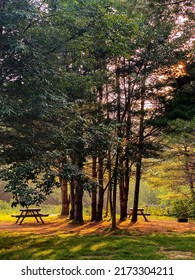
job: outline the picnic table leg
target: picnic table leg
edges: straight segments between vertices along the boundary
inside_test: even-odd
[[[21,217],[19,216],[16,221],[16,225],[18,223]]]
[[[32,211],[32,214],[35,218],[38,224],[39,223],[41,222],[43,225],[44,223],[44,222],[40,216],[39,215],[39,211],[35,210],[37,211]],[[40,222],[39,220],[40,218]]]
[[[132,215],[133,211],[131,209],[130,212],[129,211],[128,215],[129,220]]]
[[[26,211],[22,211],[20,215],[21,217],[19,217],[18,220],[21,218],[21,220],[19,224],[21,225],[25,218],[27,214],[27,212]],[[22,214],[25,212],[24,216],[22,217]]]
[[[38,211],[31,211],[31,215],[36,219],[37,223],[39,223],[38,216]]]
[[[145,220],[146,221],[148,221],[143,211],[141,209],[141,213]]]
[[[41,220],[42,225],[43,223],[44,225],[44,222],[42,218],[39,214],[39,211],[34,211],[37,213],[33,213],[37,222],[40,223]],[[38,218],[39,218],[39,219],[38,220]],[[40,218],[40,221],[39,220]]]
[[[42,218],[43,217],[39,217],[42,223],[43,225],[44,223],[44,222]]]

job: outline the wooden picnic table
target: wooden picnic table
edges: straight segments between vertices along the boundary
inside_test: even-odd
[[[42,222],[40,223],[44,224],[44,222],[42,218],[43,217],[49,216],[49,214],[44,214],[40,213],[41,209],[42,208],[22,208],[20,209],[21,213],[17,215],[14,214],[10,216],[17,218],[16,223],[22,224],[25,218],[35,217],[34,218],[36,219],[37,223],[38,223]]]
[[[149,220],[145,217],[151,215],[148,213],[144,213],[144,208],[138,208],[137,211],[137,215],[142,215],[144,217],[145,221],[147,221]],[[128,212],[127,212],[129,219],[133,214],[133,208],[130,208]]]

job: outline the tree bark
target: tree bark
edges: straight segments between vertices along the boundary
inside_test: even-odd
[[[142,165],[143,150],[144,138],[144,109],[145,101],[144,97],[145,87],[143,86],[141,90],[141,98],[140,123],[139,132],[138,149],[136,167],[136,179],[135,183],[134,200],[133,210],[132,219],[131,221],[135,223],[136,221],[137,223],[137,211],[139,200],[139,194],[141,177]]]
[[[123,213],[125,204],[125,188],[124,173],[123,158],[120,158],[119,163],[119,171],[120,169],[119,175],[120,173],[119,180],[119,186],[120,202],[120,219],[121,221],[125,219],[125,214]]]
[[[84,222],[83,219],[83,188],[75,179],[75,190],[74,207],[74,222],[78,224],[82,224]]]
[[[98,197],[98,201],[96,217],[96,221],[102,221],[103,217],[103,210],[104,196],[103,179],[103,157],[99,157],[98,160],[98,181],[100,186],[99,187]]]
[[[128,204],[129,186],[130,177],[129,164],[129,159],[127,158],[125,162],[125,173],[123,177],[123,183],[120,188],[120,220],[122,221],[126,219],[127,218]]]
[[[107,162],[108,178],[109,186],[108,184],[107,197],[106,206],[105,217],[108,217],[109,213],[109,209],[110,211],[110,215],[112,218],[112,178],[111,161],[111,154],[110,150],[108,151]],[[106,83],[106,103],[109,104],[109,90],[108,83]],[[107,113],[106,115],[108,121],[110,118],[110,114],[108,106],[107,108]]]
[[[110,211],[110,215],[112,218],[112,180],[111,163],[111,155],[109,151],[108,156],[107,163],[108,177],[109,186],[108,184],[107,196],[106,207],[105,217],[108,217],[109,213],[109,209]]]
[[[121,149],[121,143],[118,143],[118,146],[116,150],[115,164],[114,167],[114,175],[113,190],[112,209],[112,230],[116,229],[116,202],[117,186],[118,180],[119,162],[119,157]],[[116,83],[117,101],[117,120],[118,124],[120,124],[122,120],[121,119],[121,95],[120,84],[119,73],[116,73]],[[119,125],[117,133],[119,140],[122,136],[122,129]]]
[[[124,183],[123,198],[121,204],[121,213],[120,218],[121,220],[125,220],[127,218],[128,206],[129,187],[131,170],[130,165],[130,158],[128,146],[131,140],[130,139],[132,123],[131,114],[132,99],[131,82],[130,78],[128,76],[128,85],[127,104],[127,113],[126,132],[126,138],[125,157],[125,166]],[[128,66],[130,66],[129,63],[128,61]]]
[[[131,221],[135,223],[136,221],[137,223],[137,211],[139,200],[140,180],[141,182],[141,169],[142,161],[142,157],[143,156],[139,155],[139,159],[137,160],[136,167],[136,180],[135,185],[134,198],[133,213]]]
[[[75,209],[74,211],[75,207],[75,191],[74,180],[71,180],[70,187],[70,202],[71,206],[70,211],[70,219],[73,220],[74,220],[74,215]]]
[[[108,187],[107,194],[106,203],[105,214],[105,218],[108,217],[109,212],[110,198],[110,184]]]
[[[95,185],[92,189],[92,194],[91,211],[91,221],[95,221],[96,219],[97,203],[97,188]],[[93,157],[92,160],[92,177],[95,181],[97,178],[97,161],[96,157]]]
[[[60,179],[61,191],[62,203],[61,216],[68,216],[69,214],[69,206],[70,202],[68,196],[68,181],[65,179],[61,177]]]
[[[112,225],[111,229],[114,230],[116,229],[116,198],[117,190],[118,176],[118,172],[119,156],[119,149],[117,149],[116,157],[115,161],[114,172],[114,177],[113,190],[112,209]]]

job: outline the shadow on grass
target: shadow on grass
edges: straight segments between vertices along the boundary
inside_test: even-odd
[[[91,259],[96,260],[100,259],[104,260],[139,259],[146,259],[150,260],[161,259],[170,259],[166,252],[171,251],[177,251],[190,252],[190,259],[195,259],[195,234],[183,234],[177,235],[171,234],[167,235],[159,234],[153,234],[142,236],[129,236],[124,233],[126,232],[115,232],[114,234],[98,235],[88,235],[66,234],[62,233],[54,236],[46,236],[33,234],[5,233],[0,234],[0,260],[27,260],[29,259],[40,260],[44,259],[49,260],[73,260],[82,259],[80,260]]]

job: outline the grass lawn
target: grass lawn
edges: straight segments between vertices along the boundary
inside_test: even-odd
[[[99,260],[126,260],[130,259],[134,260],[143,259],[151,260],[184,259],[195,259],[195,233],[175,234],[163,234],[157,233],[142,235],[133,234],[131,235],[126,235],[119,231],[114,232],[116,233],[87,235],[69,234],[60,233],[51,236],[28,233],[16,233],[0,232],[0,259],[3,260],[44,260],[42,259],[51,260],[88,260]]]
[[[147,222],[140,220],[135,230],[125,224],[119,229],[115,231],[109,231],[107,226],[99,231],[89,232],[92,227],[99,226],[88,223],[81,227],[70,224],[71,223],[54,215],[48,218],[45,225],[37,225],[35,221],[27,222],[20,226],[14,224],[15,220],[11,218],[9,210],[0,213],[0,260],[124,260],[168,260],[187,259],[195,260],[195,233],[194,229],[195,222],[193,221],[187,225],[179,225],[171,218],[164,217],[153,217],[154,221]],[[174,231],[180,226],[182,231]],[[162,232],[165,226],[167,226],[166,232]],[[174,226],[172,228],[168,227],[169,223]],[[142,230],[145,226],[145,231]],[[183,229],[187,230],[184,233]],[[101,222],[99,225],[102,226]]]

